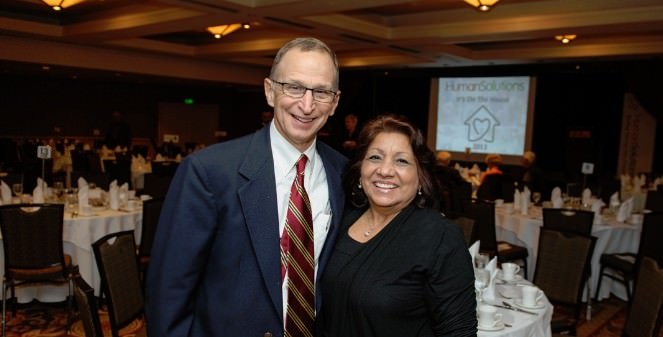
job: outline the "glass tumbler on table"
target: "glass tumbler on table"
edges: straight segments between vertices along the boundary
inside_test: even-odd
[[[490,283],[490,277],[491,279],[490,271],[486,269],[482,269],[476,268],[475,271],[475,288],[477,292],[477,304],[483,303],[483,293]]]

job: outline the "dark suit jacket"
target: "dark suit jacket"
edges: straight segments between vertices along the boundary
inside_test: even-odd
[[[148,269],[146,296],[146,317],[149,336],[197,336],[202,337],[225,336],[259,337],[268,336],[280,337],[283,333],[283,318],[280,263],[279,230],[273,162],[269,137],[269,128],[264,128],[251,135],[214,145],[186,157],[179,167],[168,192],[160,219]],[[344,198],[341,182],[341,175],[347,159],[318,140],[317,150],[323,161],[328,182],[332,219],[327,239],[318,262],[318,278],[328,260],[339,227]],[[320,307],[321,299],[317,296],[316,307]]]

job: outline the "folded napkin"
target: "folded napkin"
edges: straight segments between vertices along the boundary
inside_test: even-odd
[[[595,215],[594,216],[594,224],[598,224],[602,223],[602,209],[605,205],[605,203],[600,199],[594,199],[592,205],[591,203],[591,208]]]
[[[85,214],[89,212],[90,208],[89,199],[89,186],[85,185],[81,187],[80,182],[79,180],[78,198],[79,210],[80,214]]]
[[[114,210],[118,210],[120,208],[119,191],[117,180],[114,180],[110,183],[109,188],[109,207]]]
[[[591,198],[592,194],[590,189],[589,188],[585,188],[582,193],[582,204],[585,205],[591,205]]]
[[[563,205],[563,200],[561,194],[561,190],[559,187],[555,187],[552,191],[551,193],[551,197],[552,207],[555,208],[561,208]]]
[[[521,206],[520,204],[521,215],[527,215],[529,210],[529,204],[531,196],[531,192],[530,191],[526,186],[521,194],[520,199]]]
[[[155,161],[164,161],[164,157],[160,154],[158,153],[155,158]]]
[[[126,208],[127,206],[128,201],[129,197],[129,191],[128,183],[125,183],[120,186],[119,187],[119,204],[120,208]]]
[[[13,203],[12,202],[12,192],[10,188],[6,182],[2,181],[0,181],[0,199],[1,203],[5,205]]]
[[[620,205],[620,203],[619,192],[615,192],[610,196],[609,201],[609,207],[615,209],[617,209]]]
[[[83,187],[88,187],[88,183],[83,177],[79,177],[77,181],[77,184],[79,189]]]
[[[561,188],[559,187],[554,187],[552,191],[551,192],[551,201],[556,198],[562,199],[561,192]]]
[[[514,192],[514,200],[513,204],[514,210],[520,210],[521,204],[521,193],[517,188]]]
[[[495,300],[496,296],[495,295],[496,292],[495,287],[496,276],[498,271],[497,264],[497,257],[493,257],[490,261],[485,268],[486,270],[490,271],[490,282],[488,286],[484,292],[484,299],[489,300]]]
[[[480,242],[481,241],[477,240],[468,248],[470,249],[468,249],[471,256],[471,260],[474,265],[474,260],[476,255],[478,254],[480,246]]]
[[[617,213],[616,220],[623,223],[624,222],[628,219],[630,218],[632,212],[633,204],[633,198],[631,197],[625,201],[621,204]]]
[[[45,197],[47,186],[47,185],[44,180],[40,179],[42,178],[37,178],[37,184],[33,191],[33,203],[44,203],[45,201]]]

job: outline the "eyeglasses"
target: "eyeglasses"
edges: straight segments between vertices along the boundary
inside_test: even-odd
[[[330,103],[336,98],[337,92],[329,90],[308,88],[298,84],[281,82],[271,79],[270,80],[275,83],[281,85],[282,92],[288,96],[294,98],[302,98],[306,93],[309,89],[312,93],[312,95],[314,100],[322,103]]]

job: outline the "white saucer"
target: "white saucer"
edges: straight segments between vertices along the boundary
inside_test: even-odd
[[[512,282],[516,282],[523,279],[523,277],[519,274],[515,274],[513,278],[509,280],[505,280],[503,277],[503,273],[502,270],[498,270],[498,272],[496,276],[499,280],[509,283]]]
[[[536,306],[528,306],[521,303],[522,299],[516,299],[514,302],[515,305],[521,308],[526,309],[540,309],[544,308],[545,304],[541,301],[539,301]]]
[[[505,327],[504,323],[501,321],[498,322],[498,323],[493,326],[489,327],[485,327],[480,325],[478,325],[478,330],[485,331],[498,331],[504,329]]]

